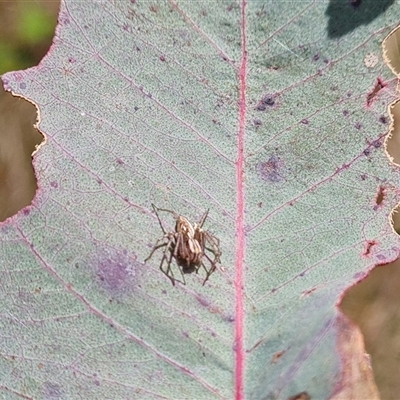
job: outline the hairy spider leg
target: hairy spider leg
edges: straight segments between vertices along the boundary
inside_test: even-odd
[[[155,251],[167,245],[167,243],[157,244],[161,241],[165,239],[165,237],[162,237],[157,240],[156,244],[153,248],[151,252],[148,257],[143,261],[146,262],[151,258]]]
[[[175,285],[175,280],[173,272],[171,268],[171,264],[173,256],[173,252],[169,250],[172,242],[173,242],[173,238],[169,237],[168,238],[168,242],[164,245],[166,245],[165,249],[163,253],[163,256],[160,263],[160,269],[171,281],[173,285],[174,287]],[[167,254],[166,256],[167,251],[170,251],[170,255],[167,261],[167,269],[165,272],[162,267],[164,262],[167,258]]]
[[[173,256],[176,260],[181,259],[181,253],[183,253],[182,249],[186,250],[185,249],[184,242],[182,235],[183,234],[178,234],[173,253],[171,250],[171,257]],[[181,267],[177,261],[177,265],[181,273],[182,278],[184,282],[185,285],[186,283],[185,278]],[[186,259],[186,254],[185,252],[185,256],[183,259],[187,260]],[[187,261],[187,266],[189,266],[189,264]]]
[[[154,211],[156,215],[160,226],[165,236],[166,234],[167,236],[167,233],[163,226],[163,225],[157,211],[158,209],[152,202],[152,206]]]
[[[203,215],[198,224],[199,228],[201,229],[208,215],[209,211],[209,208]]]
[[[175,236],[171,237],[167,237],[169,238],[168,246],[164,251],[163,260],[166,259],[166,252],[170,250],[170,256],[168,262],[168,266],[166,275],[171,278],[168,274],[169,273],[171,274],[175,282],[176,281],[177,281],[186,285],[186,283],[184,275],[180,266],[178,265],[177,265],[182,277],[183,282],[179,280],[174,278],[173,272],[171,268],[172,259],[174,258],[177,259],[177,255],[178,249],[182,240],[180,235],[179,234],[174,245],[173,249],[170,248],[170,244],[174,242]],[[163,269],[162,271],[165,273]],[[173,284],[174,286],[174,281]]]
[[[176,220],[177,219],[179,218],[179,215],[173,211],[171,210],[160,208],[156,206],[152,203],[152,206],[158,218],[159,218],[157,210],[160,211],[168,212],[172,214]],[[160,224],[162,227],[161,221]],[[160,219],[159,220],[160,222]]]
[[[220,250],[219,251],[220,244],[220,240],[217,238],[211,235],[207,232],[205,234],[206,239],[210,245],[211,247],[212,248],[205,246],[205,249],[207,249],[207,250],[214,254],[215,258],[215,261],[213,262],[217,263],[220,262],[220,257],[222,254]]]
[[[203,262],[202,261],[201,265],[204,269],[206,272],[206,277],[204,281],[203,282],[203,287],[207,281],[216,268],[216,263],[220,261],[214,260],[213,262],[210,257],[206,254],[203,255],[208,259],[209,263],[210,261],[211,267],[209,271]]]
[[[160,263],[159,267],[162,272],[169,278],[175,287],[175,283],[176,279],[179,282],[186,284],[185,282],[181,282],[181,281],[174,278],[174,276],[173,272],[171,268],[171,264],[173,256],[173,251],[170,252],[170,256],[168,260],[167,253],[167,252],[170,248],[173,242],[173,238],[169,237],[167,233],[165,236],[157,240],[156,244],[150,254],[144,261],[147,262],[152,256],[155,251],[165,246],[165,250],[163,252],[163,256]],[[163,268],[164,261],[167,261],[167,269],[166,272]],[[168,242],[159,244],[158,243],[164,239],[168,239]],[[183,274],[183,280],[185,281]]]

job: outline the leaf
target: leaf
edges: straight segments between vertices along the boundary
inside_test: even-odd
[[[47,139],[33,159],[39,188],[32,204],[1,225],[2,283],[2,387],[5,395],[32,398],[248,399],[327,398],[339,393],[348,378],[346,347],[341,342],[344,318],[337,307],[344,290],[364,277],[375,265],[390,262],[398,256],[399,242],[387,219],[399,197],[395,187],[399,172],[391,168],[382,147],[388,129],[386,107],[396,96],[394,78],[382,59],[380,43],[400,18],[390,0],[368,8],[369,2],[288,2],[172,1],[168,2],[132,1],[62,2],[53,48],[37,67],[3,76],[5,88],[38,104],[39,127]],[[161,250],[146,265],[144,261],[162,232],[150,204],[169,208],[195,222],[210,208],[205,227],[221,240],[222,266],[203,287],[201,274],[187,275],[187,285],[173,285],[158,269]],[[173,230],[173,217],[164,212],[163,223]]]

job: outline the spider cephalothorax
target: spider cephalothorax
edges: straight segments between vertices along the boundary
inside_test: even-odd
[[[164,235],[157,241],[150,254],[145,261],[149,260],[157,249],[164,248],[160,264],[160,269],[171,281],[174,286],[176,281],[171,266],[172,261],[174,258],[184,281],[177,280],[185,285],[185,280],[184,273],[189,273],[194,271],[198,272],[201,267],[205,270],[206,276],[203,285],[205,284],[211,274],[215,271],[217,263],[220,263],[220,259],[221,253],[219,245],[219,239],[214,236],[210,233],[202,228],[208,214],[207,210],[199,222],[191,224],[187,218],[181,216],[170,210],[158,208],[153,203],[152,205]],[[164,211],[172,213],[176,220],[175,231],[170,232],[166,232],[157,211]],[[204,264],[204,260],[207,260],[209,267]],[[162,268],[165,261],[166,263],[166,269]]]

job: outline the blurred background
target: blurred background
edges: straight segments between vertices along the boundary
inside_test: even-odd
[[[376,267],[366,279],[347,291],[342,302],[342,309],[360,328],[364,336],[366,351],[370,354],[375,379],[382,399],[400,399],[400,393],[400,266],[397,262],[388,265]],[[32,154],[44,138],[33,126],[37,117],[35,106],[0,89],[0,221],[14,214],[23,207],[30,204],[36,191],[36,180],[32,164]],[[46,53],[51,45],[57,20],[59,0],[0,0],[0,74],[10,71],[24,69],[37,65]]]
[[[0,0],[0,74],[9,71],[23,69],[36,65],[46,53],[52,41],[56,24],[59,5],[59,0]]]

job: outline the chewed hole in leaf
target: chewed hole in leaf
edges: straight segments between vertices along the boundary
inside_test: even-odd
[[[385,196],[385,188],[382,186],[380,186],[378,192],[376,196],[376,201],[375,199],[376,205],[376,206],[380,206],[384,200]]]
[[[0,221],[3,221],[31,203],[37,188],[37,183],[32,163],[32,155],[43,140],[43,136],[34,127],[37,117],[35,106],[21,98],[14,97],[9,93],[5,93],[0,83]],[[0,4],[1,26],[9,28],[1,30],[1,42],[2,56],[0,62],[0,76],[8,70],[15,70],[36,66],[47,52],[53,39],[59,5],[59,0],[47,2],[34,2],[22,3],[17,1]],[[15,76],[21,91],[29,88],[30,83],[24,79],[24,74],[16,72]],[[4,86],[7,90],[7,79],[3,79]]]
[[[399,124],[400,118],[400,102],[398,101],[390,106],[390,114],[392,122],[390,133],[386,143],[386,150],[390,158],[395,164],[400,165],[400,128]]]
[[[377,97],[379,93],[386,85],[383,81],[382,79],[378,78],[376,81],[374,86],[372,90],[368,93],[367,98],[367,106],[370,106]]]
[[[400,235],[400,204],[392,211],[391,218],[392,226],[396,233]]]
[[[392,263],[375,267],[368,275],[361,276],[362,281],[347,290],[341,302],[340,306],[345,315],[351,319],[359,328],[363,335],[363,341],[360,345],[365,347],[365,352],[370,355],[374,378],[382,399],[387,398],[395,398],[399,392],[398,376],[396,372],[400,367],[400,361],[398,356],[400,349],[398,339],[400,332],[400,313],[398,305],[400,301],[400,259]]]
[[[17,98],[6,92],[1,88],[0,91],[0,140],[1,144],[0,159],[0,221],[3,221],[31,203],[37,188],[37,183],[32,163],[32,155],[43,140],[43,136],[39,132],[34,126],[36,119],[36,108],[30,103],[21,98]]]

